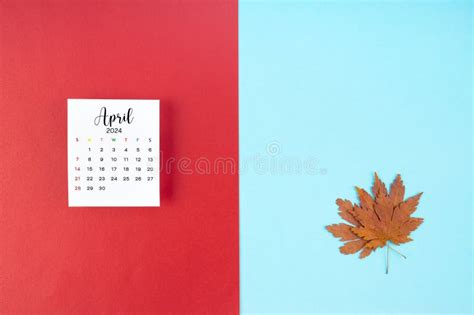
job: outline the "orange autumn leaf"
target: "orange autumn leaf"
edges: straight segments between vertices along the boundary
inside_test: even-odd
[[[388,192],[385,185],[375,172],[373,188],[371,189],[372,195],[363,189],[358,187],[356,189],[359,200],[359,204],[353,204],[350,200],[337,199],[336,202],[339,208],[339,214],[342,219],[348,222],[348,224],[344,223],[334,224],[326,226],[327,230],[342,241],[344,245],[340,247],[340,252],[344,254],[354,254],[360,251],[359,257],[364,258],[370,255],[375,249],[385,247],[388,242],[398,245],[411,241],[410,233],[417,229],[424,219],[411,217],[411,215],[415,212],[422,194],[422,192],[412,197],[405,199],[405,187],[400,175],[396,176]]]

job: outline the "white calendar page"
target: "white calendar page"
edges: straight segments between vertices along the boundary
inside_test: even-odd
[[[68,99],[68,179],[69,207],[100,206],[132,207],[137,206],[160,206],[159,151],[159,100],[122,100],[100,99]]]

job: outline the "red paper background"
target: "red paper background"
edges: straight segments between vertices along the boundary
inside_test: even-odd
[[[161,208],[67,208],[67,126],[66,98],[157,98],[161,100],[161,144],[164,160],[206,157],[211,161],[220,157],[238,158],[237,2],[231,1],[182,1],[48,2],[0,1],[0,107],[0,313],[90,314],[97,313],[234,314],[239,313],[238,258],[238,176],[229,174],[183,175],[173,167],[171,174],[161,173]]]

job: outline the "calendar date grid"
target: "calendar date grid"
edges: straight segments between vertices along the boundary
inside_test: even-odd
[[[74,142],[76,146],[76,155],[74,158],[74,191],[105,191],[109,186],[121,183],[144,183],[158,180],[157,157],[155,150],[153,138],[149,137],[117,137],[102,137],[98,138],[88,137],[75,137]]]

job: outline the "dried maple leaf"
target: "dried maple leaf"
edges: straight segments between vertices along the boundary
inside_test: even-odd
[[[419,225],[423,222],[422,218],[410,217],[417,208],[422,192],[405,200],[404,201],[405,187],[400,175],[396,176],[388,191],[383,183],[375,172],[374,179],[374,183],[372,189],[372,195],[363,189],[356,187],[359,200],[359,204],[352,204],[350,200],[337,199],[336,202],[339,208],[339,216],[350,224],[342,223],[329,225],[325,227],[331,233],[345,243],[340,248],[340,252],[344,254],[354,254],[360,251],[359,258],[365,258],[378,248],[386,246],[388,242],[398,245],[408,242],[412,240],[409,236],[411,232],[417,229]]]

